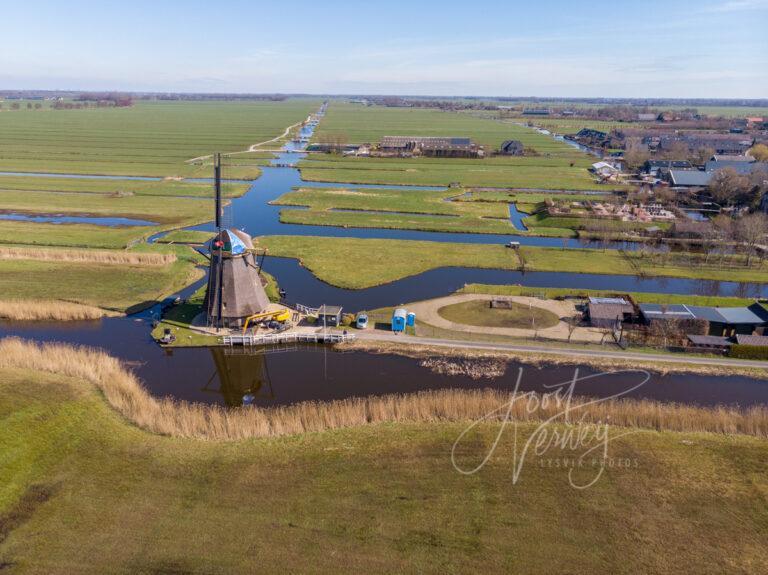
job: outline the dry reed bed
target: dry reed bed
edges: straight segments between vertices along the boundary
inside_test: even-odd
[[[56,373],[84,380],[96,386],[115,409],[138,427],[159,434],[209,440],[233,440],[307,433],[384,422],[445,422],[477,420],[510,401],[507,393],[494,390],[461,391],[457,390],[430,391],[413,394],[349,399],[324,403],[310,402],[284,407],[264,409],[252,408],[229,410],[216,406],[209,406],[152,397],[133,374],[124,368],[120,361],[98,350],[55,343],[38,344],[15,338],[0,339],[0,368],[20,368]],[[743,410],[721,407],[711,409],[646,401],[620,399],[591,406],[585,413],[585,421],[608,421],[617,426],[630,426],[656,430],[727,433],[768,437],[768,408],[761,406]],[[516,402],[511,415],[519,421],[540,421],[550,417],[561,409],[553,403],[529,413],[522,402]]]
[[[108,250],[55,249],[51,248],[5,247],[0,247],[0,260],[29,260],[59,262],[111,264],[161,266],[176,262],[176,255],[171,253],[142,253]]]
[[[121,314],[103,309],[95,306],[57,300],[30,300],[17,299],[13,300],[0,300],[0,319],[20,321],[39,321],[44,320],[67,321],[90,320],[98,319],[107,316],[116,316]]]

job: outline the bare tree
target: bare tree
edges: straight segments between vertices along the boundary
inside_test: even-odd
[[[720,169],[714,172],[709,184],[709,189],[712,196],[715,200],[722,204],[729,205],[733,205],[738,202],[739,197],[749,189],[749,179],[738,173],[731,167]]]
[[[650,159],[650,153],[647,146],[643,144],[639,137],[630,137],[626,139],[624,155],[624,160],[630,169],[636,169],[643,165],[646,161]]]
[[[694,165],[704,165],[715,154],[715,150],[713,148],[703,147],[696,150],[692,157]]]
[[[766,234],[768,234],[768,218],[765,214],[759,213],[756,213],[744,216],[735,221],[735,234],[738,241],[744,246],[747,257],[746,264],[748,267],[751,263],[751,259],[757,246],[764,242]]]

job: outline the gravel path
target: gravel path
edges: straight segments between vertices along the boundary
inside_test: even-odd
[[[416,313],[417,320],[446,330],[470,333],[479,333],[505,336],[534,338],[534,335],[543,338],[568,341],[569,327],[562,319],[572,317],[577,314],[575,305],[572,301],[544,300],[537,298],[521,296],[497,296],[478,294],[456,294],[451,296],[410,304],[407,311]],[[518,328],[488,327],[475,326],[457,323],[448,320],[439,315],[438,310],[443,307],[453,304],[476,300],[489,301],[493,299],[507,299],[520,304],[544,309],[557,315],[561,320],[556,326],[538,330]],[[606,331],[595,328],[577,327],[571,337],[571,341],[601,343]]]

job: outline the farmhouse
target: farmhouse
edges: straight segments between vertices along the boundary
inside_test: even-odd
[[[705,165],[705,171],[715,171],[724,168],[730,168],[742,175],[747,175],[762,169],[768,169],[768,163],[754,161],[750,162],[728,160],[724,161],[708,161]]]
[[[521,141],[515,140],[508,140],[503,142],[499,150],[499,154],[503,155],[522,156],[524,152],[524,147]]]
[[[665,306],[658,304],[639,304],[640,312],[647,324],[659,321],[672,321],[685,322],[702,321],[708,323],[707,335],[732,337],[738,334],[751,335],[758,329],[768,325],[768,310],[757,304],[747,307],[722,307],[690,306],[683,304],[673,304]]]
[[[614,178],[619,175],[619,170],[611,164],[601,161],[592,164],[590,170],[602,178],[608,179],[609,178]]]
[[[609,135],[605,132],[587,128],[583,128],[571,138],[586,145],[597,147],[604,147],[609,140]]]
[[[647,160],[643,166],[642,171],[654,177],[660,177],[667,174],[670,169],[692,169],[693,167],[689,161],[685,160]]]
[[[480,157],[484,155],[483,148],[475,143],[470,138],[460,137],[429,137],[407,136],[383,136],[379,144],[378,151],[387,154],[410,155],[420,155],[432,157]]]

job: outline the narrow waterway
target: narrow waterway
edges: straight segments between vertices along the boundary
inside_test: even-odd
[[[436,389],[514,389],[519,363],[510,362],[504,375],[500,378],[475,380],[467,376],[438,374],[421,365],[419,360],[407,357],[356,352],[338,352],[322,346],[290,347],[250,353],[243,349],[215,348],[198,348],[163,350],[149,338],[149,313],[140,316],[126,319],[110,318],[97,321],[51,323],[27,322],[0,322],[0,337],[14,336],[41,341],[58,341],[101,348],[125,361],[154,396],[236,407],[242,405],[244,396],[255,396],[255,404],[266,407],[284,405],[305,401],[320,401]],[[768,402],[768,382],[743,376],[713,376],[693,374],[651,374],[650,380],[627,397],[710,406],[721,404],[748,406]],[[544,365],[525,367],[520,391],[551,391],[551,385],[565,382],[574,376],[575,366]],[[629,388],[644,380],[637,374],[618,373],[606,375],[578,384],[576,393],[596,397],[607,397]],[[581,377],[597,373],[593,368],[581,366],[578,373]]]
[[[68,224],[72,223],[81,224],[87,224],[110,227],[153,226],[157,225],[157,222],[132,218],[118,217],[76,216],[61,214],[34,214],[13,213],[0,213],[0,220],[19,221],[25,222],[40,223]]]
[[[239,407],[245,396],[254,396],[256,405],[273,406],[311,400],[322,401],[350,397],[446,388],[475,389],[489,387],[511,390],[516,381],[518,364],[511,362],[504,376],[493,380],[435,374],[417,360],[400,356],[334,352],[325,347],[307,346],[256,353],[218,348],[163,350],[150,338],[150,323],[160,315],[162,303],[130,317],[77,322],[0,322],[0,337],[15,336],[41,341],[58,341],[101,348],[124,360],[135,371],[153,395]],[[722,294],[754,297],[768,295],[765,285],[662,278],[639,278],[631,276],[523,272],[469,268],[441,268],[368,289],[346,290],[321,282],[294,259],[269,257],[264,270],[276,276],[290,300],[312,305],[337,304],[349,311],[378,308],[452,293],[467,283],[517,284],[535,287],[565,287],[672,293]],[[279,223],[279,207],[267,203],[298,186],[316,187],[379,188],[392,186],[303,182],[295,167],[268,167],[245,195],[232,201],[230,216],[234,224],[254,235],[290,234],[366,238],[417,239],[437,241],[502,244],[514,239],[525,245],[602,248],[604,244],[527,236],[447,233],[293,225]],[[761,380],[739,376],[719,377],[685,374],[653,375],[650,381],[628,396],[703,405],[734,404],[745,406],[768,402],[768,384]],[[574,376],[572,367],[544,365],[525,369],[521,390],[543,391]],[[580,386],[577,393],[605,398],[638,383],[637,374],[613,374],[591,380]],[[303,157],[300,144],[291,144],[271,163],[282,166],[290,166]],[[161,180],[147,177],[85,176],[73,174],[30,174],[6,172],[2,175],[140,180]],[[512,204],[509,211],[512,223],[521,231],[525,215]],[[185,298],[204,283],[202,279],[178,294]],[[611,248],[636,249],[638,244],[611,242]],[[402,189],[438,191],[444,188],[413,186]],[[580,375],[595,374],[593,369],[581,366]],[[301,132],[304,140],[311,136],[311,127]],[[212,230],[210,223],[192,229]]]

